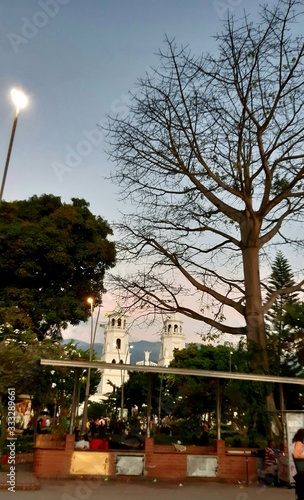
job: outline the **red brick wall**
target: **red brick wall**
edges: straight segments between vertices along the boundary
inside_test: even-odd
[[[176,452],[173,446],[157,446],[158,452],[155,452],[154,439],[148,437],[145,441],[145,473],[147,477],[152,476],[155,478],[163,478],[174,479],[181,478],[186,476],[187,462],[187,455],[184,453]]]
[[[33,470],[35,474],[39,477],[64,477],[69,475],[70,471],[71,457],[72,453],[65,451],[67,450],[51,449],[35,449],[34,456],[34,466]]]
[[[215,448],[218,458],[218,475],[223,481],[230,482],[257,482],[257,458],[247,454],[238,454],[246,449],[235,449],[229,448],[228,451],[225,447],[225,442],[221,440],[215,441]]]
[[[33,472],[39,477],[64,477],[70,475],[70,469],[71,459],[74,449],[75,435],[66,435],[65,448],[62,449],[58,448],[58,440],[56,445],[56,439],[53,443],[54,447],[50,446],[50,442],[45,443],[45,447],[43,447],[43,439],[39,442],[38,446],[36,445],[34,452],[34,463]]]
[[[16,464],[27,463],[33,463],[34,458],[34,454],[32,453],[17,453],[15,459],[16,457]]]
[[[212,454],[214,455],[214,447],[212,446],[186,446],[186,451],[185,453],[201,455],[205,455]],[[154,453],[176,453],[176,448],[172,445],[154,445]]]
[[[216,441],[214,447],[194,447],[188,446],[185,452],[177,452],[173,446],[154,446],[154,441],[152,437],[145,440],[145,477],[184,480],[186,479],[212,481],[222,481],[231,483],[244,482],[248,481],[253,482],[257,480],[256,462],[256,458],[251,456],[227,454],[224,441]],[[70,472],[71,459],[74,448],[74,435],[67,435],[65,449],[36,448],[34,455],[34,471],[38,477],[61,477],[68,476]],[[187,454],[208,455],[218,456],[218,473],[216,478],[187,478]],[[110,475],[115,477],[115,452],[110,452]],[[102,450],[95,453],[104,453]],[[234,450],[229,449],[230,452]]]
[[[46,434],[46,435],[42,434],[38,435],[36,440],[35,447],[42,448],[65,448],[65,437],[63,437],[59,435],[50,434]]]
[[[227,455],[224,460],[219,461],[220,465],[219,469],[219,475],[221,479],[227,482],[233,483],[240,482],[257,482],[257,470],[256,457],[248,456],[239,456]]]

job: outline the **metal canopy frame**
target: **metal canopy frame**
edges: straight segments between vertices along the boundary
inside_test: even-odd
[[[304,378],[287,377],[283,377],[267,375],[256,375],[252,374],[235,372],[212,371],[196,369],[174,368],[158,366],[148,366],[117,363],[107,363],[96,361],[92,362],[86,361],[67,361],[61,360],[41,359],[40,361],[41,365],[58,366],[64,366],[72,368],[87,368],[103,370],[107,369],[134,372],[145,372],[163,374],[170,374],[196,376],[203,377],[229,379],[244,380],[262,382],[304,385]]]
[[[226,379],[243,380],[272,383],[304,385],[304,378],[284,377],[265,375],[258,375],[234,372],[208,371],[209,370],[192,369],[174,368],[159,366],[151,366],[135,365],[119,363],[105,363],[101,361],[80,361],[76,360],[72,361],[41,359],[40,361],[41,365],[55,366],[64,366],[72,368],[85,369],[114,370],[136,372],[141,372],[163,374],[205,377],[216,379],[216,411],[217,433],[217,439],[221,439],[220,424],[221,420],[220,397],[220,392],[219,379]],[[70,427],[70,433],[72,433],[73,421],[73,410]],[[150,437],[149,424],[148,426],[147,437]],[[148,386],[151,386],[151,379],[149,376]],[[149,399],[148,406],[151,411],[151,402]],[[148,411],[148,425],[150,416]]]

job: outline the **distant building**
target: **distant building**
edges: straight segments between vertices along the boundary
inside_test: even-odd
[[[108,315],[108,322],[104,334],[104,338],[103,351],[101,356],[101,360],[107,363],[111,363],[130,364],[130,356],[129,335],[126,323],[126,316],[118,309]],[[89,399],[91,400],[98,401],[108,393],[113,392],[113,387],[109,382],[118,387],[122,386],[122,381],[126,382],[129,378],[127,371],[103,369],[100,383],[94,396]]]
[[[178,318],[177,314],[172,314],[168,316],[164,322],[164,326],[163,331],[161,337],[161,347],[158,362],[158,366],[168,366],[174,357],[174,350],[176,349],[180,350],[185,348],[185,336],[183,332],[183,322]]]
[[[126,322],[126,317],[119,308],[108,315],[108,322],[104,334],[104,338],[103,351],[101,356],[101,360],[107,363],[113,363],[130,364],[130,359],[131,355],[129,341],[129,335]],[[161,337],[161,345],[158,362],[157,364],[149,359],[151,351],[144,351],[144,360],[137,362],[136,365],[151,366],[168,366],[174,357],[174,349],[185,349],[185,338],[182,327],[183,323],[176,314],[172,314],[165,319],[163,330]],[[127,371],[103,369],[100,383],[94,396],[89,397],[91,401],[98,401],[105,398],[106,394],[113,392],[113,386],[119,387],[129,379]]]

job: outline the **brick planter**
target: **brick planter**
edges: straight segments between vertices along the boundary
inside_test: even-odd
[[[105,475],[112,478],[118,478],[116,470],[116,456],[122,454],[126,456],[134,457],[136,453],[144,455],[144,470],[142,475],[135,476],[134,480],[157,478],[165,480],[194,481],[192,480],[234,483],[241,482],[255,482],[257,478],[257,472],[256,457],[252,456],[249,450],[241,449],[226,449],[224,441],[215,441],[214,446],[186,446],[186,451],[178,452],[173,445],[164,446],[160,445],[154,445],[154,438],[145,438],[145,450],[140,452],[125,450],[98,450],[74,450],[75,435],[67,435],[64,443],[59,439],[52,439],[48,434],[48,440],[43,439],[36,443],[34,454],[34,473],[41,478],[64,478],[77,476],[77,470],[81,470],[81,477],[88,477],[94,475],[99,478]],[[189,477],[189,458],[195,462],[197,456],[198,460],[208,461],[210,459],[217,462],[217,470],[215,474],[204,477],[203,473],[193,477]],[[92,464],[94,463],[104,463],[104,468],[99,468],[92,475]],[[95,454],[100,454],[99,461]],[[124,479],[120,474],[119,478]]]

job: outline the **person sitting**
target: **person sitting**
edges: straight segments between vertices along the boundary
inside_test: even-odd
[[[275,448],[274,440],[269,439],[267,448],[265,450],[265,454],[264,463],[262,471],[263,478],[266,484],[273,484],[278,485],[278,464],[277,459],[280,451]]]
[[[75,445],[74,448],[77,449],[90,449],[90,444],[89,439],[87,434],[82,435],[84,436],[80,436],[80,439],[75,441]]]

